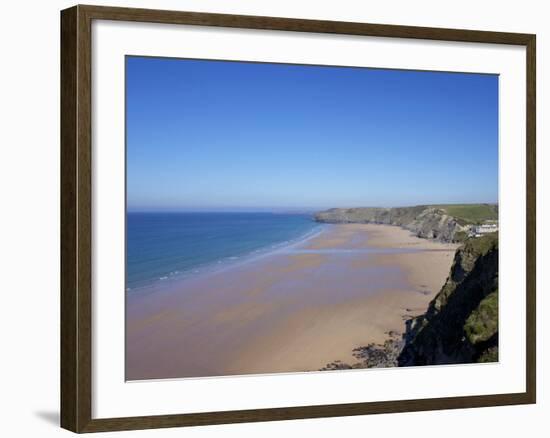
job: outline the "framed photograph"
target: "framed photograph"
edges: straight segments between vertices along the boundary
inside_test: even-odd
[[[87,6],[76,6],[61,13],[61,426],[76,433],[536,403],[535,331],[535,35],[359,23]]]

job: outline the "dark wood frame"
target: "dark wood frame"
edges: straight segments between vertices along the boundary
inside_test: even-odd
[[[536,107],[536,36],[531,34],[510,33],[326,21],[250,16],[105,7],[80,5],[61,11],[61,426],[75,432],[90,432],[295,419],[462,408],[536,403],[536,397],[536,242],[536,195],[535,115]],[[92,380],[91,231],[91,133],[91,20],[113,20],[307,32],[516,45],[525,46],[527,55],[526,70],[527,84],[526,91],[527,203],[527,297],[527,347],[526,392],[504,394],[297,407],[120,418],[92,419]]]

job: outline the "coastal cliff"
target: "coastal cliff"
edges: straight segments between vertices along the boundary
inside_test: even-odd
[[[457,249],[448,279],[440,291],[431,302],[425,314],[407,321],[403,348],[397,359],[398,366],[406,366],[436,364],[450,364],[480,362],[492,362],[498,360],[498,233],[493,233],[479,238],[468,239],[463,246]]]
[[[374,207],[348,208],[335,208],[316,213],[314,219],[319,222],[326,223],[367,223],[384,224],[400,226],[410,231],[420,238],[434,239],[445,242],[463,241],[469,226],[484,220],[498,218],[498,206],[491,204],[471,204],[469,205],[425,205],[409,207],[380,208]]]

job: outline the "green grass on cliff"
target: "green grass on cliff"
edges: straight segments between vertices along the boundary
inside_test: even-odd
[[[466,321],[464,328],[466,335],[471,343],[475,344],[489,340],[498,330],[498,289],[491,293],[481,301],[477,309],[475,309]]]
[[[482,256],[486,255],[488,251],[494,248],[498,249],[498,245],[499,241],[497,232],[493,233],[487,234],[477,238],[472,238],[467,240],[464,245],[464,251],[475,255],[476,256]]]
[[[482,363],[494,362],[498,362],[499,358],[498,353],[498,346],[494,346],[485,351],[480,357],[477,361],[477,362]]]
[[[456,231],[454,235],[452,241],[456,243],[461,243],[465,242],[468,238],[468,233],[464,231]]]
[[[498,205],[492,204],[445,204],[434,206],[446,211],[448,215],[452,216],[465,223],[476,224],[488,220],[498,220]]]

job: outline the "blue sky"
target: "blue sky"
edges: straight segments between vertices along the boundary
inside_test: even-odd
[[[367,206],[400,206],[431,203],[497,202],[498,198],[498,76],[487,75],[334,67],[134,57],[126,57],[127,125],[127,201],[129,210],[249,210]]]

